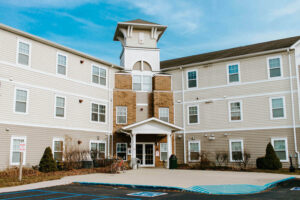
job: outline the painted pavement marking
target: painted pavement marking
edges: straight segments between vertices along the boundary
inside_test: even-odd
[[[138,192],[136,193],[131,193],[126,195],[132,196],[145,197],[155,197],[165,195],[168,193],[154,192]]]

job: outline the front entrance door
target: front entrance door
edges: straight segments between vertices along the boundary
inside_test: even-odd
[[[136,157],[140,159],[141,161],[141,166],[147,167],[148,166],[155,166],[155,163],[154,158],[155,160],[154,153],[154,144],[152,143],[139,143],[137,144],[136,145]]]

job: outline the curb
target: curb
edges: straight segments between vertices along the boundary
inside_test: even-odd
[[[291,180],[297,178],[295,177],[291,177],[283,179],[269,183],[268,183],[262,186],[256,185],[243,184],[223,185],[218,185],[219,187],[226,186],[244,186],[251,187],[254,189],[248,192],[232,192],[234,193],[228,192],[222,192],[214,190],[207,189],[206,187],[213,187],[213,185],[206,185],[192,186],[188,188],[177,187],[171,186],[166,186],[146,185],[122,184],[114,183],[89,182],[72,182],[77,184],[86,185],[97,185],[106,186],[123,187],[137,189],[145,189],[166,190],[173,190],[190,192],[194,192],[206,194],[225,195],[233,195],[248,194],[252,194],[261,192],[274,187],[278,185],[280,183]]]

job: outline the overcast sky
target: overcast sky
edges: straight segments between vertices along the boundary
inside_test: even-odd
[[[54,0],[0,0],[0,22],[13,27],[78,50],[92,55],[113,63],[118,64],[121,47],[120,43],[112,40],[117,22],[132,20],[138,18],[169,26],[159,43],[161,51],[161,60],[169,59],[197,54],[212,51],[292,36],[300,35],[300,0],[294,0],[171,0]]]

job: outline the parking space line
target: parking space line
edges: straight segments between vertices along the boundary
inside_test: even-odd
[[[83,195],[79,194],[77,195],[73,195],[61,197],[53,198],[45,199],[48,200],[52,200],[61,199],[74,197],[81,196]]]
[[[56,194],[56,192],[48,192],[48,193],[33,195],[24,196],[14,197],[2,199],[3,200],[15,199],[26,198],[32,197],[43,196],[52,194]]]
[[[23,191],[13,192],[5,193],[1,193],[0,195],[5,195],[16,194],[21,193],[32,192],[35,190],[27,190]]]

